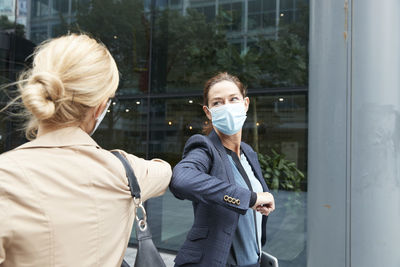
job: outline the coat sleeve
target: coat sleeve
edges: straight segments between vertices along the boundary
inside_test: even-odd
[[[160,159],[146,160],[120,150],[117,150],[127,158],[131,165],[138,180],[139,185],[141,190],[141,197],[143,202],[151,198],[159,196],[165,193],[166,189],[167,189],[171,179],[172,172],[170,164]]]
[[[195,135],[189,139],[185,146],[183,159],[176,165],[173,171],[173,175],[170,186],[171,191],[178,199],[187,199],[196,202],[200,202],[211,205],[217,204],[237,212],[244,215],[248,209],[251,195],[251,191],[242,187],[229,183],[225,180],[208,174],[213,164],[224,164],[220,162],[213,161],[211,143],[207,142],[206,137],[199,135]],[[233,201],[230,202],[226,199],[230,197]]]
[[[6,251],[7,247],[10,242],[12,235],[13,230],[11,226],[12,226],[11,217],[9,212],[13,210],[13,207],[10,202],[7,195],[7,188],[12,185],[5,179],[11,175],[15,169],[16,171],[15,165],[10,161],[3,155],[0,161],[0,267],[5,260],[6,256]]]
[[[0,267],[5,260],[6,254],[6,253],[5,249],[8,238],[8,226],[7,226],[9,219],[7,215],[6,199],[4,197],[2,192],[1,191],[2,189],[0,188]],[[0,171],[0,176],[2,173],[0,169]],[[0,186],[1,188],[1,183]]]

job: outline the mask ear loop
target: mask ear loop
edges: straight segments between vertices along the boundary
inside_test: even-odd
[[[100,115],[96,118],[95,119],[95,124],[94,128],[89,135],[92,136],[103,119],[106,115],[109,107],[110,107],[111,102],[111,98],[110,98],[107,103],[105,108]],[[99,121],[100,119],[100,123]]]

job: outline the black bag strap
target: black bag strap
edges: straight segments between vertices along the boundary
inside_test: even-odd
[[[141,192],[137,179],[131,166],[125,157],[117,151],[111,151],[111,153],[115,155],[121,162],[123,165],[125,169],[126,174],[132,197],[135,199],[140,200],[138,204],[135,200],[135,214],[139,204],[144,212],[144,209],[141,203],[140,196],[140,192]],[[121,267],[131,267],[126,261],[124,258],[122,264],[121,262]],[[138,218],[136,214],[136,218],[138,221]]]
[[[122,163],[125,169],[128,180],[129,185],[132,197],[138,199],[140,199],[141,196],[140,195],[141,191],[136,177],[132,168],[130,164],[124,156],[117,151],[111,151],[111,153],[115,155]]]

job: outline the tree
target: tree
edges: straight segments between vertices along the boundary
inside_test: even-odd
[[[297,14],[299,15],[299,19],[295,22],[280,26],[279,37],[277,40],[273,39],[268,39],[263,36],[259,36],[256,46],[259,53],[259,58],[257,63],[261,68],[263,75],[260,79],[262,86],[275,87],[282,86],[286,87],[297,86],[308,86],[308,44],[309,6],[303,3],[298,8]]]
[[[189,8],[185,16],[174,10],[163,10],[157,19],[155,28],[160,30],[156,31],[155,38],[156,42],[154,47],[156,51],[162,48],[166,49],[166,55],[165,70],[168,84],[178,86],[188,86],[199,85],[219,71],[221,66],[218,63],[218,52],[228,46],[225,31],[221,30],[215,22],[207,22],[205,16],[197,11]]]
[[[308,82],[307,46],[302,45],[297,35],[290,33],[284,33],[286,34],[281,34],[278,40],[260,38],[257,44],[259,51],[259,56],[256,63],[260,67],[264,77],[261,77],[260,82],[263,86],[272,87],[276,87],[281,86],[285,87],[302,86],[306,86]]]
[[[8,17],[4,15],[0,16],[0,31],[10,32],[14,33],[18,36],[23,37],[25,36],[25,29],[24,25],[15,23],[8,20]]]

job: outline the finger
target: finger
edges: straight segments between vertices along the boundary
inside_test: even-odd
[[[269,213],[273,212],[275,209],[276,208],[269,208]]]
[[[270,213],[274,211],[274,209],[270,207],[262,207],[264,208],[260,209],[260,212],[265,215],[269,215]]]
[[[260,207],[258,210],[261,214],[266,215],[267,215],[271,212],[270,211],[267,207]]]

